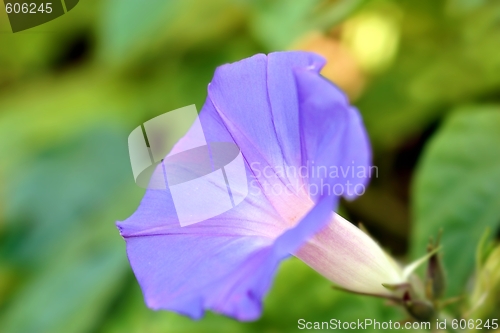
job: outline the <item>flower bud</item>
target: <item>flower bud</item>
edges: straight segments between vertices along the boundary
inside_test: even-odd
[[[426,322],[430,321],[433,317],[435,313],[433,305],[429,301],[416,299],[412,299],[412,296],[408,290],[403,297],[403,303],[405,307],[409,314],[417,320]]]
[[[479,269],[472,294],[470,300],[471,309],[469,311],[468,316],[471,318],[479,318],[486,319],[492,316],[497,315],[496,311],[500,308],[500,301],[497,295],[500,295],[500,245],[497,245],[494,249],[488,256],[484,264]]]

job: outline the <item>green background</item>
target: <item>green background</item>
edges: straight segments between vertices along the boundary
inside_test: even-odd
[[[309,1],[261,0],[182,0],[83,0],[70,12],[47,24],[12,35],[5,12],[0,15],[0,333],[43,333],[270,332],[296,332],[298,319],[310,321],[373,319],[398,321],[409,318],[404,312],[380,299],[356,296],[333,290],[330,283],[297,259],[289,259],[281,267],[265,303],[262,319],[250,324],[209,313],[199,322],[171,313],[147,310],[125,255],[125,245],[113,223],[128,217],[136,208],[145,190],[135,186],[128,158],[127,137],[132,130],[145,121],[171,110],[195,103],[200,110],[215,67],[259,53],[290,49],[305,49],[323,53],[332,67],[323,73],[346,90],[363,115],[371,139],[379,172],[365,195],[356,201],[342,204],[341,211],[351,222],[363,222],[377,240],[404,264],[424,254],[427,239],[443,228],[443,258],[449,279],[447,296],[463,295],[470,291],[476,246],[488,226],[494,240],[500,223],[500,0],[313,0]],[[449,310],[453,317],[468,308],[467,301]],[[500,318],[499,310],[491,310],[488,316]]]

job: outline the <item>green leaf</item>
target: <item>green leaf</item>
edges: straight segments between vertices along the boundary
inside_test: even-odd
[[[444,265],[448,273],[449,285],[449,294],[455,295],[464,289],[468,277],[474,269],[475,250],[486,228],[497,230],[500,220],[500,106],[472,106],[459,110],[451,115],[427,147],[418,169],[414,183],[412,208],[414,217],[412,247],[413,256],[420,256],[424,251],[429,237],[437,235],[439,229],[443,228],[442,240]]]
[[[119,290],[126,267],[126,263],[123,253],[124,249],[120,246],[105,246],[101,243],[96,247],[90,240],[83,249],[60,248],[61,258],[57,258],[52,262],[46,263],[47,267],[24,286],[16,293],[13,301],[0,318],[0,330],[4,332],[25,333],[37,332],[41,333],[58,332],[86,332],[95,325],[97,319],[99,319],[115,294]],[[92,251],[87,250],[90,246],[94,246]],[[72,254],[65,254],[68,250]]]
[[[133,182],[130,170],[128,156],[125,144],[126,132],[101,124],[58,144],[46,149],[10,174],[10,179],[6,182],[9,198],[6,202],[6,213],[8,225],[17,229],[24,228],[23,232],[15,247],[8,252],[10,261],[16,261],[25,266],[31,266],[33,262],[42,260],[52,248],[55,239],[68,237],[68,231],[78,227],[83,218],[96,209],[102,209],[103,205],[124,183]]]
[[[16,173],[10,172],[7,206],[7,221],[5,233],[0,236],[0,274],[8,277],[2,282],[15,291],[8,293],[0,315],[0,332],[24,333],[67,332],[76,333],[87,332],[96,327],[120,289],[129,266],[126,259],[125,248],[114,223],[119,217],[129,215],[144,191],[135,186],[130,170],[126,147],[126,133],[106,123],[102,123],[55,145],[32,157],[26,165],[19,165]]]

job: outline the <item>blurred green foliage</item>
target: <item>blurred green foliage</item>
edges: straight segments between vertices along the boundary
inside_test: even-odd
[[[449,297],[472,291],[475,249],[487,226],[496,234],[500,223],[500,2],[496,0],[266,0],[162,1],[82,0],[74,10],[56,20],[21,33],[11,34],[5,12],[0,13],[0,296],[0,333],[242,332],[287,332],[297,330],[297,320],[326,321],[335,318],[345,321],[368,318],[398,321],[407,316],[382,300],[350,295],[330,289],[330,283],[295,258],[283,263],[265,304],[263,317],[255,323],[242,323],[210,313],[199,323],[175,314],[148,310],[127,261],[125,247],[113,223],[132,214],[144,192],[134,184],[127,153],[127,134],[142,122],[170,110],[195,103],[200,110],[215,67],[256,53],[303,47],[309,33],[321,31],[332,44],[318,46],[335,66],[331,45],[349,46],[342,36],[365,17],[378,17],[374,22],[391,22],[384,31],[398,41],[395,53],[386,57],[386,65],[372,71],[362,67],[356,104],[362,112],[372,143],[379,174],[364,197],[353,203],[345,203],[341,210],[354,222],[362,221],[382,243],[405,262],[424,253],[427,239],[443,227],[443,257],[449,280]],[[360,55],[350,51],[350,63],[376,54]],[[377,36],[377,26],[370,25],[368,37]],[[458,318],[460,305],[449,314]],[[345,77],[330,77],[341,85]],[[352,83],[357,76],[344,73]]]
[[[449,292],[456,295],[462,291],[470,274],[470,267],[474,267],[475,250],[486,228],[496,229],[500,219],[500,200],[498,185],[500,181],[500,156],[498,146],[500,142],[500,106],[475,106],[461,109],[451,114],[430,143],[423,157],[416,177],[413,195],[415,211],[415,222],[413,230],[414,252],[418,254],[428,241],[430,235],[436,235],[441,227],[444,231],[441,241],[446,253],[454,254],[445,256],[445,263],[449,276]],[[462,236],[467,235],[467,240]]]

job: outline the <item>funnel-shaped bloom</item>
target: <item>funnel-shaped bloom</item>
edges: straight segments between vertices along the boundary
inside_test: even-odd
[[[379,280],[374,287],[378,293],[381,283],[398,283],[398,277],[378,264],[377,256],[364,260],[368,267],[361,271],[353,268],[353,264],[364,264],[353,253],[366,246],[358,230],[335,218],[334,211],[340,196],[351,199],[362,193],[368,179],[371,156],[367,137],[357,110],[352,107],[342,92],[319,74],[325,60],[314,54],[299,52],[285,52],[256,56],[218,68],[208,88],[208,97],[198,117],[204,132],[190,130],[178,143],[169,155],[184,151],[204,135],[207,143],[220,142],[232,143],[240,149],[248,181],[248,195],[232,209],[201,222],[184,226],[180,225],[170,189],[149,189],[136,212],[125,221],[117,223],[126,242],[128,257],[144,294],[147,305],[152,308],[171,310],[197,318],[207,309],[243,320],[254,320],[260,316],[262,299],[268,290],[279,262],[295,253],[306,262],[336,282],[336,272],[343,272],[340,279],[352,284],[352,288],[371,288],[364,279],[374,272]],[[192,201],[193,211],[204,210],[203,200]],[[199,188],[192,188],[193,193],[199,198]],[[348,277],[362,271],[366,276]]]
[[[358,293],[380,296],[395,297],[394,293],[382,285],[400,285],[406,282],[406,274],[395,261],[380,248],[378,244],[365,233],[340,216],[336,214],[334,220],[304,244],[295,254],[300,259],[337,285],[344,289]]]

